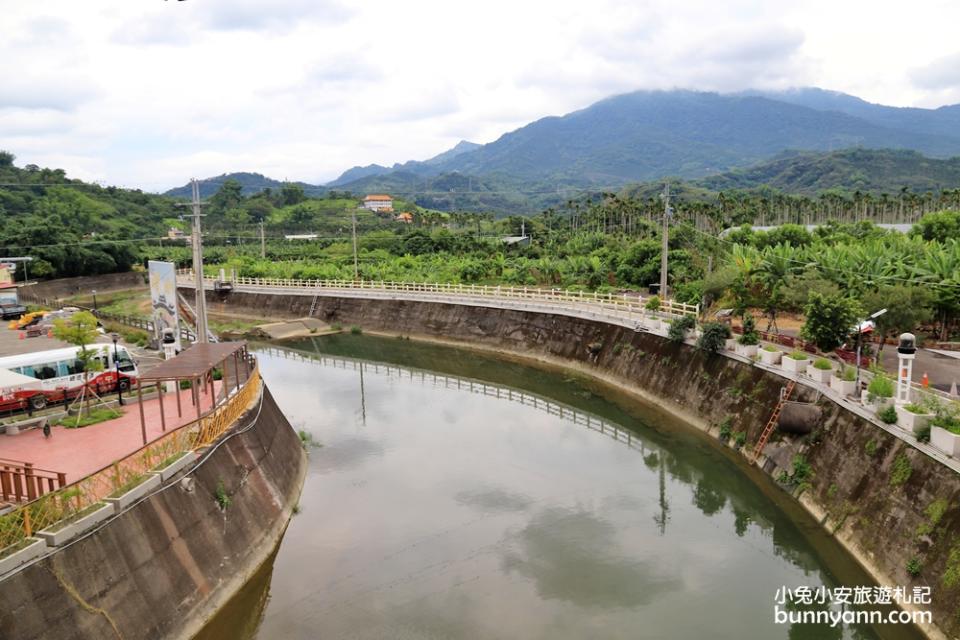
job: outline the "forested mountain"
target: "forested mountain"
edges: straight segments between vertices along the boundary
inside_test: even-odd
[[[822,111],[837,111],[857,117],[880,126],[925,134],[946,136],[952,138],[960,137],[960,105],[949,105],[934,109],[892,107],[868,102],[860,98],[839,92],[825,90],[817,88],[798,88],[779,92],[746,92],[742,95],[757,95]]]
[[[916,191],[936,191],[960,188],[960,157],[942,160],[926,157],[914,151],[902,150],[878,150],[858,148],[822,154],[806,152],[790,153],[745,169],[738,169],[694,181],[697,185],[715,191],[735,189],[749,189],[768,186],[785,193],[811,195],[828,190],[838,190],[848,192],[894,193],[904,188]]]
[[[244,172],[237,172],[199,180],[200,194],[201,199],[206,199],[214,195],[227,180],[234,180],[240,184],[244,195],[249,196],[267,189],[278,191],[283,188],[286,182],[266,177],[258,173]],[[192,185],[188,184],[165,191],[164,195],[176,198],[191,198],[192,192]],[[293,183],[302,188],[307,195],[318,196],[325,194],[327,190],[325,187],[301,182]]]
[[[518,178],[578,183],[584,179],[595,185],[613,184],[654,179],[667,175],[698,177],[754,163],[789,149],[821,151],[858,146],[874,148],[910,148],[938,158],[960,154],[960,128],[952,136],[928,134],[882,126],[839,111],[825,111],[758,96],[740,96],[688,91],[641,91],[605,99],[585,109],[560,117],[544,118],[501,137],[496,141],[435,166],[438,171],[456,170],[480,176],[503,174]]]
[[[21,169],[15,166],[13,154],[0,151],[0,227],[0,251],[7,256],[31,255],[35,258],[29,267],[30,277],[61,277],[127,271],[138,259],[136,248],[129,240],[140,238],[157,238],[166,233],[171,221],[180,214],[171,198],[113,187],[102,187],[67,178],[62,169],[42,169],[31,164]]]
[[[336,179],[327,183],[326,187],[337,187],[350,184],[356,181],[387,174],[391,172],[403,172],[408,174],[431,175],[437,173],[433,168],[462,154],[476,149],[482,146],[462,139],[458,144],[452,148],[424,161],[412,161],[394,164],[392,168],[376,164],[372,164],[365,166],[356,166],[346,171]]]

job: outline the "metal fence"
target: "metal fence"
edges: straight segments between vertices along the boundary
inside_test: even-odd
[[[653,311],[668,316],[699,315],[699,305],[693,305],[662,299],[654,309],[646,309],[652,297],[634,293],[607,293],[575,291],[553,288],[469,284],[383,281],[314,280],[236,277],[232,282],[234,289],[245,288],[250,290],[269,289],[301,294],[327,294],[363,292],[392,294],[414,298],[430,295],[449,297],[452,303],[458,300],[533,301],[555,305],[604,310],[637,315]],[[194,282],[192,269],[178,270],[178,286],[192,286]],[[205,288],[214,289],[215,277],[204,276]]]

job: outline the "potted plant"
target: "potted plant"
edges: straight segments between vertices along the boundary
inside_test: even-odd
[[[805,368],[808,355],[802,351],[796,350],[788,354],[785,354],[782,359],[782,366],[785,371],[794,373],[798,373]]]
[[[849,396],[854,394],[856,390],[856,383],[855,381],[856,373],[854,368],[847,366],[842,366],[841,369],[833,374],[830,379],[830,385],[833,390],[838,392],[844,397]]]
[[[828,359],[820,357],[807,364],[807,375],[817,382],[824,383],[829,382],[833,369],[831,362]]]
[[[668,333],[669,339],[674,342],[682,342],[692,336],[696,324],[696,320],[693,316],[685,315],[675,319],[669,324]]]
[[[743,319],[743,332],[737,341],[737,354],[751,358],[757,355],[759,340],[759,336],[755,327],[755,321],[751,315],[745,315]]]
[[[941,412],[930,421],[931,426],[930,441],[932,445],[946,454],[955,457],[960,453],[960,417]]]
[[[920,404],[912,403],[903,404],[895,407],[898,419],[898,423],[902,428],[915,434],[925,429],[934,415],[932,412],[928,411],[926,407]]]
[[[892,380],[884,374],[880,373],[876,373],[868,385],[866,392],[867,404],[871,405],[877,413],[885,407],[893,403],[894,388]]]
[[[783,353],[780,349],[772,345],[764,345],[759,352],[761,360],[763,363],[772,365],[779,364]]]

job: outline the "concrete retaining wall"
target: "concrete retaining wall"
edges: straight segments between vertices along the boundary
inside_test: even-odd
[[[69,278],[65,278],[39,282],[24,289],[24,294],[31,297],[52,299],[68,297],[76,295],[89,295],[92,289],[103,293],[138,288],[144,288],[148,287],[145,272],[129,272]]]
[[[276,405],[266,387],[261,408],[256,407],[236,423],[244,427],[256,417],[255,427],[227,440],[203,463],[187,471],[187,482],[174,481],[166,490],[156,493],[105,523],[103,527],[0,582],[0,638],[24,640],[125,638],[134,639],[191,638],[214,613],[270,558],[281,538],[298,498],[306,468],[305,454],[298,437]],[[219,485],[230,497],[230,505],[223,510],[215,497]]]
[[[766,448],[768,460],[764,470],[775,479],[790,471],[795,456],[803,455],[813,473],[801,486],[784,486],[883,584],[894,586],[931,586],[933,617],[938,628],[955,638],[960,631],[960,477],[941,464],[829,400],[816,398],[813,390],[799,385],[792,399],[819,403],[822,417],[810,434],[798,437],[775,434]],[[555,315],[443,304],[387,300],[380,301],[321,297],[315,316],[326,322],[360,326],[365,330],[399,334],[508,352],[582,371],[648,399],[713,435],[719,432],[718,424],[729,419],[733,431],[746,431],[748,443],[756,443],[777,401],[785,379],[747,364],[673,343],[659,337],[599,322]],[[310,313],[311,296],[276,296],[236,293],[224,296],[208,292],[211,312],[259,313],[266,318],[302,317]],[[905,567],[913,557],[923,563],[919,577],[911,577]],[[946,509],[937,523],[930,515],[938,504]],[[931,637],[944,637],[938,629],[926,628]]]

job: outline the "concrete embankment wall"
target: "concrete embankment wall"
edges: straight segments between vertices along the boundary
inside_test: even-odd
[[[220,442],[207,459],[187,473],[187,482],[176,482],[108,521],[102,528],[0,582],[0,638],[24,640],[57,639],[148,639],[189,638],[270,558],[282,536],[298,498],[306,468],[305,454],[298,437],[264,386],[262,405],[255,405],[233,428],[252,427]],[[220,486],[230,499],[225,510],[215,497]]]
[[[147,287],[146,274],[142,272],[129,272],[58,279],[38,282],[23,289],[23,293],[28,297],[52,299],[70,297],[76,295],[89,295],[92,290],[102,293]]]
[[[803,455],[813,471],[805,487],[789,489],[883,585],[932,587],[932,610],[935,624],[952,638],[960,634],[960,477],[948,468],[830,400],[816,397],[814,390],[798,385],[793,399],[819,403],[823,417],[813,433],[796,439],[775,435],[767,447],[768,461],[764,470],[775,479],[791,468],[794,456]],[[756,443],[777,402],[784,379],[772,373],[720,355],[711,355],[655,336],[596,321],[546,314],[444,304],[388,300],[366,300],[320,297],[315,316],[324,321],[376,331],[447,341],[507,352],[583,371],[646,398],[701,429],[717,435],[719,424],[729,418],[734,431],[746,431],[748,443]],[[312,298],[308,296],[276,296],[236,293],[223,296],[208,293],[211,312],[256,312],[267,318],[302,317],[309,314]],[[914,557],[923,564],[919,577],[911,577],[906,564]],[[946,508],[939,520],[934,515],[940,506]],[[938,637],[937,629],[926,629],[931,636]]]

